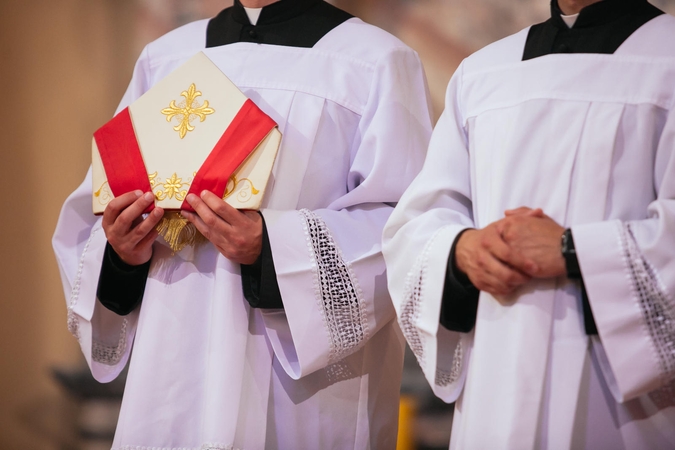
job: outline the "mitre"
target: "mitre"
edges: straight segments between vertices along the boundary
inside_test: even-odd
[[[261,205],[281,139],[276,123],[240,91],[205,54],[200,52],[163,79],[94,133],[92,149],[93,208],[94,214],[101,214],[112,199],[127,192],[137,190],[154,192],[155,202],[146,212],[159,205],[167,212],[158,229],[175,251],[195,242],[196,232],[178,212],[182,210],[193,211],[186,200],[187,194],[209,190],[237,209],[258,210]]]

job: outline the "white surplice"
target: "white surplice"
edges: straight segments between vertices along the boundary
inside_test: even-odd
[[[675,18],[664,14],[641,27],[613,54],[553,54],[521,62],[528,29],[493,44],[464,60],[449,84],[445,110],[433,134],[425,166],[401,200],[386,227],[384,249],[390,288],[401,326],[436,395],[449,402],[457,400],[450,447],[454,449],[675,449],[675,186]],[[565,278],[532,281],[513,294],[513,306],[503,306],[491,295],[480,292],[476,324],[472,333],[450,332],[438,324],[448,255],[458,233],[467,227],[481,228],[504,217],[504,210],[521,206],[540,207],[557,222],[572,229],[581,269],[600,337],[589,338],[584,331],[580,284]]]
[[[394,449],[396,438],[399,388],[404,344],[388,293],[380,242],[382,230],[394,204],[422,166],[431,129],[424,74],[417,54],[392,36],[353,17],[331,31],[311,49],[241,43],[204,49],[207,20],[186,25],[147,45],[138,62],[121,110],[198,51],[202,51],[252,100],[278,123],[283,138],[262,211],[267,224],[284,310],[253,310],[243,297],[239,265],[226,260],[210,243],[173,254],[168,247],[156,241],[142,306],[126,317],[116,316],[96,301],[96,289],[106,239],[99,219],[91,214],[91,176],[66,200],[53,241],[68,300],[69,328],[77,337],[94,377],[102,383],[116,378],[133,351],[114,449]]]

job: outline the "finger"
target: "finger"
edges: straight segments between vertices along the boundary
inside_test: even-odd
[[[479,245],[482,249],[478,252],[474,258],[474,262],[477,267],[477,276],[482,279],[491,278],[490,284],[497,286],[501,289],[511,286],[516,286],[525,283],[531,278],[502,260],[512,251],[510,247],[504,243],[496,233],[489,233],[482,237]]]
[[[152,232],[163,216],[164,212],[162,208],[156,208],[144,218],[141,217],[129,231],[123,234],[117,234],[113,240],[109,239],[111,245],[125,248],[134,250],[147,235]]]
[[[494,227],[502,240],[508,230],[511,222],[505,218],[494,223]]]
[[[138,190],[129,192],[113,199],[105,208],[102,221],[102,225],[105,227],[111,226],[123,210],[136,201],[142,194],[142,190]]]
[[[514,291],[517,286],[511,286],[504,283],[490,274],[482,271],[477,279],[471,279],[472,282],[477,289],[487,292],[493,295],[505,295]]]
[[[491,282],[485,281],[485,286],[482,290],[489,293],[495,297],[500,303],[504,304],[500,299],[500,297],[504,296],[509,294],[515,290],[515,288],[510,288],[506,289],[502,286],[489,283]]]
[[[187,198],[188,203],[189,203],[207,227],[212,228],[218,227],[222,230],[230,229],[231,225],[215,212],[211,208],[210,206],[197,196],[193,194],[189,194]]]
[[[510,246],[503,241],[499,241],[493,245],[490,249],[495,258],[505,265],[527,276],[533,276],[539,269],[538,265],[532,260],[526,257],[519,251]]]
[[[537,208],[530,211],[525,215],[527,215],[531,217],[535,217],[542,218],[546,216],[541,208]]]
[[[133,229],[135,244],[139,246],[141,241],[150,233],[155,229],[157,225],[161,220],[164,214],[164,212],[162,208],[157,207],[144,219]]]
[[[146,192],[120,213],[115,222],[126,229],[130,229],[138,218],[140,218],[150,205],[154,203],[155,197],[152,192]]]
[[[490,283],[505,293],[510,291],[514,288],[530,281],[531,277],[515,268],[509,266],[496,258],[492,257],[487,259],[484,264],[483,269]]]
[[[532,209],[528,207],[518,207],[520,208],[505,210],[505,217],[519,216],[542,217],[546,216],[541,208]]]
[[[209,240],[211,240],[213,236],[212,228],[208,225],[206,223],[198,214],[186,211],[181,211],[181,215],[194,225],[197,230],[205,237]]]
[[[152,244],[155,240],[159,234],[157,230],[153,228],[136,244],[136,249],[142,250],[149,246],[152,246]]]
[[[211,192],[204,190],[200,195],[201,198],[209,207],[213,211],[229,224],[233,226],[241,224],[243,218],[241,212],[233,207]]]
[[[515,289],[514,288],[511,292],[503,293],[494,293],[493,296],[497,301],[499,303],[503,306],[507,306],[512,305],[517,301],[517,297],[514,296]]]
[[[533,210],[532,209],[528,207],[522,206],[517,208],[505,210],[504,214],[505,214],[506,217],[517,215],[523,215],[528,213]]]
[[[481,242],[482,246],[501,262],[529,276],[533,276],[539,269],[536,263],[532,260],[524,256],[522,252],[510,245],[507,238],[512,227],[517,225],[513,224],[513,219],[505,219],[495,224],[495,234],[486,234]]]

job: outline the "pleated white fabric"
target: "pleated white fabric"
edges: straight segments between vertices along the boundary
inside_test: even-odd
[[[127,384],[114,445],[115,449],[382,449],[395,448],[399,387],[404,345],[387,290],[384,262],[379,249],[382,229],[399,197],[422,166],[431,129],[424,74],[417,55],[394,37],[357,19],[350,19],[327,34],[313,49],[239,43],[204,50],[206,21],[195,22],[170,33],[145,47],[120,108],[127,105],[198,51],[202,51],[250,98],[278,123],[284,136],[262,211],[267,224],[285,310],[251,310],[243,297],[239,266],[224,258],[209,244],[176,253],[157,241],[142,306],[124,319],[104,309],[96,300],[96,287],[106,240],[99,220],[90,213],[91,183],[88,177],[66,202],[53,240],[68,299],[70,329],[77,336],[95,378],[105,383],[118,375],[132,353]]]
[[[521,62],[528,29],[485,48],[463,61],[448,87],[445,110],[433,134],[425,167],[401,200],[386,227],[384,251],[389,271],[389,283],[401,326],[436,394],[447,401],[457,400],[451,442],[452,449],[675,449],[675,180],[675,46],[675,18],[664,14],[640,28],[613,55],[579,54],[551,55]],[[475,330],[467,334],[450,332],[439,326],[439,312],[448,255],[457,233],[468,227],[481,228],[503,217],[505,210],[522,206],[540,207],[557,222],[572,229],[583,276],[600,336],[591,343],[584,330],[579,283],[565,279],[533,280],[513,295],[514,305],[504,307],[485,291],[480,294]]]

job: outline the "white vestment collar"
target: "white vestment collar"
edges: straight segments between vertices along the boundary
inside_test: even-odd
[[[244,9],[246,13],[251,24],[255,26],[256,25],[261,13],[262,9],[263,8],[252,8],[244,7]]]
[[[565,23],[569,28],[572,28],[576,22],[579,16],[579,13],[575,13],[577,14],[567,15],[561,14],[560,16]]]

